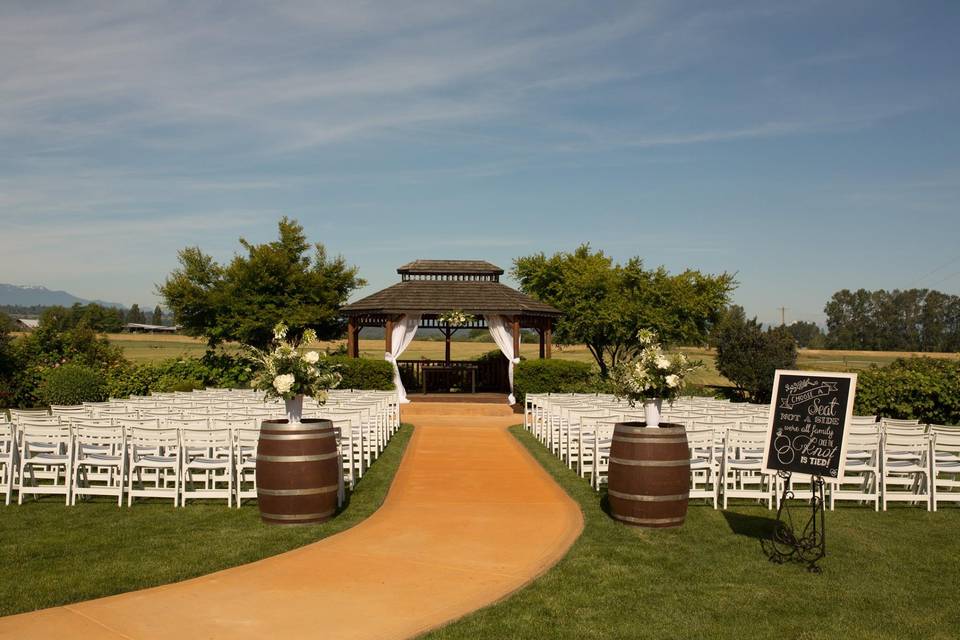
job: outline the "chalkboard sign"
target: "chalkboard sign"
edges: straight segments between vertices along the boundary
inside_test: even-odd
[[[842,475],[845,459],[847,426],[851,420],[857,378],[855,374],[809,371],[796,371],[778,370],[775,375],[773,399],[771,405],[768,433],[763,465],[765,470],[794,472],[818,476],[837,477]]]

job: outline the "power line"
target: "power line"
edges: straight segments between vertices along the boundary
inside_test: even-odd
[[[930,290],[937,286],[959,275],[960,275],[960,270],[949,275],[930,286]]]
[[[960,260],[960,253],[946,262],[913,281],[910,286],[905,288],[909,289],[913,288],[925,279]],[[931,285],[931,288],[944,280],[940,280],[935,285]],[[953,276],[948,276],[948,279]]]

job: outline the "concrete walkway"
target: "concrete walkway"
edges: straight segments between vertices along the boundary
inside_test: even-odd
[[[372,517],[348,531],[279,556],[180,583],[0,619],[0,638],[116,639],[281,638],[408,638],[499,600],[532,580],[561,558],[583,528],[579,509],[505,429],[519,421],[519,416],[503,412],[506,407],[430,403],[407,405],[403,419],[417,426],[385,503]]]

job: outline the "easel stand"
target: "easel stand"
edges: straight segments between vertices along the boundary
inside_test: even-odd
[[[822,476],[812,476],[810,485],[811,491],[809,516],[801,530],[794,525],[793,515],[788,503],[795,497],[790,482],[792,473],[779,471],[778,476],[784,483],[784,489],[779,502],[776,525],[771,539],[764,545],[764,549],[771,561],[780,564],[791,561],[807,564],[807,570],[814,573],[820,573],[821,569],[816,563],[825,556],[825,536],[824,517],[825,513],[824,492],[824,482]]]

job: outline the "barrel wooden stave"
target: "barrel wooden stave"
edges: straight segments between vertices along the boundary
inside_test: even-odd
[[[656,528],[680,527],[685,519],[689,496],[690,469],[689,464],[689,449],[684,426],[662,422],[659,428],[646,427],[644,423],[616,423],[611,448],[608,481],[608,500],[612,517],[628,525]]]
[[[303,419],[301,424],[292,424],[285,420],[267,420],[262,423],[257,453],[257,479],[258,503],[262,520],[267,523],[284,525],[315,524],[328,520],[336,514],[339,479],[341,469],[332,422],[324,419]]]

